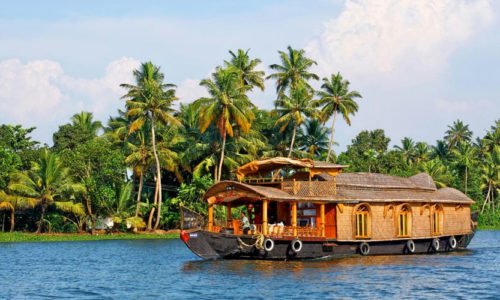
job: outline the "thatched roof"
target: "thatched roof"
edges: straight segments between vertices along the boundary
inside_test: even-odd
[[[252,161],[238,168],[236,171],[237,178],[241,181],[245,176],[261,174],[265,174],[277,169],[283,168],[285,167],[297,169],[301,169],[305,168],[317,170],[338,170],[344,168],[345,166],[336,164],[316,161],[309,159],[292,159],[284,157],[278,157],[269,159]]]
[[[375,202],[420,202],[470,204],[474,202],[464,194],[457,190],[452,188],[445,188],[437,190],[433,182],[429,182],[430,176],[422,173],[409,178],[402,178],[380,174],[356,173],[347,173],[341,174],[337,177],[337,190],[336,194],[330,194],[310,196],[300,196],[274,187],[251,185],[233,181],[223,181],[213,185],[206,193],[203,199],[216,198],[218,202],[226,202],[252,200],[268,199],[274,201],[308,201],[342,203]]]
[[[341,173],[336,176],[336,182],[338,187],[355,187],[371,189],[376,189],[380,188],[385,189],[405,189],[428,190],[433,191],[437,189],[431,176],[425,173],[420,173],[411,177],[407,178],[375,173]],[[333,180],[334,177],[327,174],[321,174],[317,176],[323,180]]]

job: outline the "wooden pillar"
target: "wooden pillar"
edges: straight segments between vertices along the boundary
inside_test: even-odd
[[[231,210],[232,206],[231,203],[227,203],[226,206],[226,227],[232,227],[232,217]]]
[[[321,224],[320,222],[321,230],[321,237],[325,237],[325,205],[326,204],[322,203],[320,205],[320,218]]]
[[[209,204],[208,207],[208,231],[212,231],[213,229],[213,225],[214,221],[213,216],[213,204]]]
[[[262,211],[262,231],[264,235],[267,235],[268,233],[268,200],[266,199],[263,200]]]
[[[293,235],[296,236],[297,236],[297,202],[293,201],[295,202],[292,202],[292,219]]]

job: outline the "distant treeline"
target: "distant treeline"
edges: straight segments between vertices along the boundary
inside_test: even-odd
[[[210,95],[175,110],[173,105],[177,99],[175,85],[167,83],[159,67],[148,61],[133,72],[135,82],[122,84],[124,109],[120,110],[104,124],[95,120],[90,112],[79,112],[53,134],[53,147],[44,146],[30,137],[33,128],[5,124],[0,126],[0,225],[3,231],[72,232],[93,230],[103,218],[112,218],[115,230],[176,228],[179,221],[179,204],[204,213],[206,207],[201,198],[208,186],[222,179],[234,179],[233,169],[254,159],[281,156],[329,161],[350,165],[346,172],[376,172],[404,176],[425,172],[433,177],[438,187],[449,186],[458,188],[476,201],[474,209],[481,211],[480,222],[483,226],[500,226],[499,192],[500,172],[500,120],[496,121],[483,137],[474,138],[467,125],[458,120],[449,126],[442,139],[431,145],[404,137],[399,146],[389,149],[390,140],[381,129],[360,132],[343,153],[335,154],[335,123],[342,120],[350,125],[352,116],[358,111],[358,103],[362,98],[361,93],[349,89],[350,83],[338,73],[322,79],[321,89],[316,91],[310,83],[320,78],[309,70],[316,62],[306,57],[304,51],[289,47],[284,51],[279,51],[279,63],[269,66],[273,73],[267,76],[256,68],[262,62],[249,56],[248,50],[231,51],[228,60],[216,68],[210,77],[199,82]],[[275,110],[259,110],[248,96],[251,90],[265,88],[266,79],[274,81],[276,89]]]

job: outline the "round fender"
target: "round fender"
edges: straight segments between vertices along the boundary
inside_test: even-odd
[[[408,240],[406,243],[406,247],[409,253],[414,253],[416,249],[415,242],[412,240]]]
[[[438,238],[436,238],[432,240],[432,248],[434,251],[438,251],[440,248],[440,243]]]
[[[303,244],[299,239],[296,239],[291,242],[291,249],[294,253],[298,253],[302,250]]]
[[[452,249],[456,249],[457,247],[457,241],[455,237],[453,236],[451,236],[448,241],[449,247]]]
[[[369,254],[370,252],[370,247],[368,243],[364,242],[360,244],[359,249],[360,253],[365,256]]]
[[[272,239],[268,238],[266,240],[265,238],[264,245],[264,250],[267,252],[269,252],[273,250],[275,245],[274,241]]]

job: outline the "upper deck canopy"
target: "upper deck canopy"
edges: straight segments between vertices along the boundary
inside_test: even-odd
[[[325,173],[334,176],[339,173],[341,169],[346,167],[346,166],[330,163],[315,161],[308,159],[293,159],[282,157],[277,157],[269,159],[252,161],[240,167],[236,171],[236,173],[238,180],[242,181],[246,175],[262,175],[271,172],[271,171],[285,167],[299,169],[308,168],[312,177],[316,174]]]

